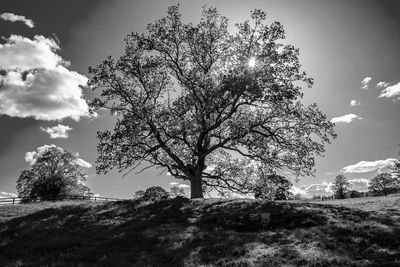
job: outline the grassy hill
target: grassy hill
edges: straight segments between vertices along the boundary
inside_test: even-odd
[[[400,195],[383,198],[374,198],[314,203],[274,202],[251,200],[191,200],[180,198],[154,202],[127,201],[103,203],[71,201],[9,206],[0,206],[0,266],[282,266],[400,266]]]

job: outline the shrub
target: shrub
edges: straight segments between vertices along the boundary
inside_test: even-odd
[[[146,190],[142,198],[146,200],[152,200],[165,199],[169,197],[169,195],[167,191],[163,188],[160,186],[153,186],[151,187],[146,189]]]
[[[352,190],[348,192],[349,199],[350,198],[359,198],[361,194],[359,194],[361,193],[355,190]]]

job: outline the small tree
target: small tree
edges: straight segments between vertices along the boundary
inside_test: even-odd
[[[90,189],[85,184],[87,175],[83,173],[81,166],[77,164],[77,157],[69,152],[57,147],[51,147],[39,155],[35,162],[29,170],[22,171],[17,181],[17,187],[18,195],[26,201],[34,200],[38,198],[44,200],[62,199],[65,195],[90,193]]]
[[[274,174],[272,174],[261,178],[258,180],[254,188],[254,197],[259,199],[280,200],[285,200],[293,198],[293,194],[290,191],[292,184],[288,179],[282,176]]]
[[[146,190],[143,196],[143,199],[148,200],[152,200],[165,199],[169,197],[169,195],[167,191],[163,188],[160,186],[153,186],[151,187],[146,189]]]
[[[184,188],[180,187],[178,186],[180,185],[172,185],[170,188],[170,193],[171,197],[176,197],[180,196],[185,197],[186,195]]]
[[[400,180],[396,176],[391,174],[392,173],[381,173],[377,175],[370,181],[369,190],[375,195],[382,195],[386,196],[389,194],[397,192],[400,188]]]
[[[343,199],[346,198],[346,193],[351,189],[351,185],[348,181],[346,177],[343,175],[337,175],[335,179],[331,188],[335,195],[335,198],[339,199]]]
[[[283,45],[281,41],[285,37],[282,25],[278,22],[266,25],[266,12],[259,10],[251,11],[251,20],[236,25],[237,32],[231,33],[228,29],[228,19],[220,15],[215,8],[204,8],[199,24],[186,23],[182,21],[178,6],[170,6],[166,17],[148,25],[146,34],[132,33],[127,36],[125,53],[116,61],[109,56],[101,65],[89,68],[92,78],[89,83],[96,90],[100,90],[99,96],[92,101],[91,106],[94,110],[107,109],[118,118],[114,130],[99,132],[97,173],[106,173],[115,166],[119,171],[139,167],[142,163],[163,168],[177,178],[191,182],[191,198],[203,198],[203,186],[224,188],[241,193],[250,193],[254,184],[250,181],[230,175],[245,164],[256,162],[272,172],[292,174],[296,176],[313,174],[314,158],[324,153],[324,145],[334,137],[333,126],[315,104],[306,107],[300,103],[302,96],[301,85],[312,86],[312,80],[300,69],[299,50],[290,45]]]

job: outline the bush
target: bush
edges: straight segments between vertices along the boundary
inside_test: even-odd
[[[152,200],[165,199],[169,197],[169,195],[167,191],[163,188],[160,186],[153,186],[151,187],[146,189],[146,190],[142,198],[146,200]]]
[[[348,192],[348,194],[349,198],[359,198],[361,194],[357,191],[356,190],[352,190]]]
[[[253,189],[255,199],[279,200],[285,200],[292,199],[293,195],[290,191],[292,184],[288,179],[282,176],[274,174],[264,176],[259,179]]]

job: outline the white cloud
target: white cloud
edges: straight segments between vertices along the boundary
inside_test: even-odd
[[[294,195],[300,194],[300,195],[304,196],[306,195],[306,191],[303,189],[301,188],[305,186],[303,186],[299,188],[294,186],[293,185],[289,191]]]
[[[55,148],[61,151],[65,151],[63,149],[53,144],[49,145],[45,145],[38,147],[37,148],[35,151],[30,151],[25,153],[25,161],[31,165],[32,165],[36,162],[37,158],[49,149],[51,148]],[[90,168],[92,165],[88,162],[80,158],[76,158],[78,159],[74,162],[78,165],[84,168]],[[78,156],[79,154],[80,153],[75,154]]]
[[[363,178],[359,178],[361,179],[356,179],[348,180],[348,182],[352,185],[352,189],[357,191],[362,192],[368,191],[368,187],[370,182],[371,181]]]
[[[340,117],[335,117],[331,119],[331,122],[336,123],[349,123],[356,118],[361,119],[358,115],[352,114],[346,114],[348,115],[338,116]]]
[[[176,182],[170,182],[169,185],[172,186],[177,186],[180,184]]]
[[[12,35],[4,45],[0,45],[0,69],[5,70],[5,74],[0,75],[0,82],[2,89],[0,92],[0,114],[5,114],[12,117],[32,117],[39,120],[60,120],[68,117],[78,121],[80,117],[89,116],[89,108],[86,101],[83,98],[82,87],[87,85],[87,77],[73,71],[68,70],[65,66],[65,62],[54,51],[59,49],[58,45],[52,40],[41,36],[35,36],[33,40],[20,36]]]
[[[355,100],[351,100],[350,103],[351,106],[360,106],[361,104],[362,103]]]
[[[307,185],[305,185],[298,187],[293,186],[290,191],[294,194],[299,194],[306,198],[311,198],[314,196],[319,196],[317,195],[324,196],[331,196],[333,193],[331,189],[332,183],[323,182],[320,184],[314,184],[306,186]]]
[[[57,125],[52,127],[45,128],[41,127],[39,129],[49,134],[51,139],[60,138],[68,138],[68,131],[72,130],[72,128],[71,127],[60,124]]]
[[[386,87],[391,83],[389,83],[382,81],[377,83],[377,87],[382,87],[380,88],[385,87]]]
[[[179,186],[177,187],[182,188],[190,188],[190,186],[186,184],[179,184]]]
[[[32,28],[34,27],[34,23],[31,19],[27,19],[25,16],[21,15],[17,15],[13,13],[2,13],[1,15],[0,13],[0,18],[6,21],[16,22],[18,21],[22,22],[27,26],[30,28]]]
[[[368,83],[373,79],[370,77],[365,77],[361,82],[361,89],[368,89]]]
[[[60,56],[55,53],[59,48],[58,44],[53,40],[37,34],[32,40],[28,38],[18,35],[11,35],[6,41],[5,45],[0,44],[0,68],[6,70],[14,70],[19,72],[28,71],[34,69],[45,69],[54,68],[61,64],[65,63]]]
[[[0,192],[0,198],[13,198],[17,197],[17,194],[13,193],[4,192]]]
[[[53,145],[45,145],[38,147],[37,147],[36,151],[32,151],[28,152],[25,153],[25,161],[31,165],[33,165],[36,161],[38,157],[49,149],[52,148],[57,148],[61,151],[63,151],[63,149],[56,146],[57,145],[51,144]]]
[[[80,86],[86,84],[87,78],[75,72],[68,70],[62,66],[57,66],[56,68],[28,74],[25,81],[20,73],[10,72],[4,77],[0,77],[0,83],[3,82],[2,90],[0,92],[0,113],[8,115],[12,117],[33,117],[39,120],[60,120],[69,117],[76,120],[83,116],[89,116],[89,111],[87,103],[82,97],[82,91]]]
[[[393,158],[389,158],[384,160],[370,161],[361,161],[355,164],[344,167],[342,170],[345,173],[363,173],[370,172],[383,169],[388,167],[394,163],[397,160]]]
[[[84,168],[91,168],[92,166],[92,164],[80,158],[79,158],[74,162],[80,166]]]
[[[386,87],[388,88],[383,89],[379,97],[379,98],[386,97],[386,98],[399,97],[398,99],[400,99],[400,82],[394,85]]]

